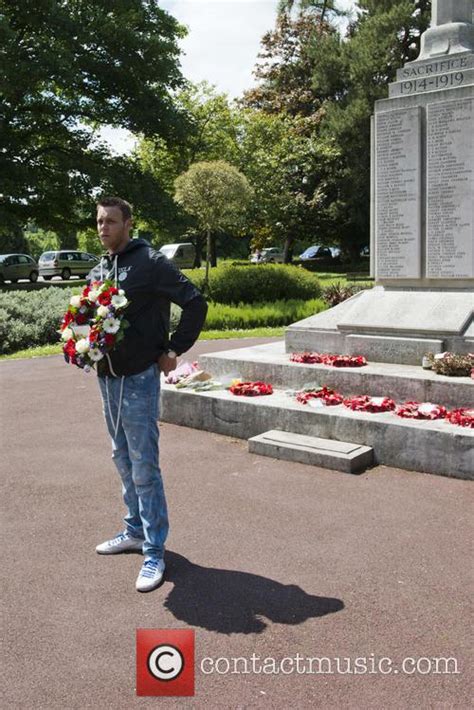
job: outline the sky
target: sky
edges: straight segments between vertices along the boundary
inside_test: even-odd
[[[188,34],[180,43],[183,53],[181,60],[182,71],[185,77],[194,82],[205,80],[216,86],[219,91],[228,93],[231,98],[237,97],[254,84],[252,73],[260,47],[260,41],[263,35],[274,27],[278,0],[161,0],[159,4],[188,28]],[[133,146],[133,139],[127,131],[106,128],[102,130],[101,136],[108,141],[116,152],[128,152]],[[342,9],[353,10],[355,3],[351,0],[339,0],[338,6]]]

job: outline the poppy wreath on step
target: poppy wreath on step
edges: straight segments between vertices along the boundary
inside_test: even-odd
[[[355,411],[361,411],[373,413],[387,412],[395,410],[396,404],[390,397],[373,397],[365,395],[361,395],[346,399],[343,401],[343,405]]]
[[[420,403],[415,401],[409,401],[399,405],[398,406],[395,413],[399,416],[403,418],[423,420],[434,420],[446,418],[447,411],[445,407],[441,405],[434,404],[427,402]]]
[[[232,385],[228,390],[233,394],[239,396],[246,396],[250,397],[264,395],[270,395],[274,392],[271,384],[260,381],[256,381],[254,382],[242,382]]]
[[[474,428],[474,409],[468,408],[459,408],[448,412],[446,418],[450,423],[469,428]]]
[[[365,357],[360,355],[355,356],[331,354],[322,354],[314,352],[304,352],[300,353],[292,353],[290,356],[290,361],[302,364],[323,364],[335,367],[359,367],[367,365],[367,361]]]
[[[321,389],[307,390],[297,393],[296,398],[297,401],[302,404],[308,404],[309,401],[313,399],[319,399],[323,401],[325,405],[332,406],[341,404],[343,400],[343,396],[340,394],[324,386]]]

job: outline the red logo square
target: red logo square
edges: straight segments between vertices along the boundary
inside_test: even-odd
[[[194,696],[194,630],[146,629],[136,629],[136,692],[138,696]]]

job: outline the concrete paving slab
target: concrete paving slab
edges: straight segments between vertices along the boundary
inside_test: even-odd
[[[125,709],[150,707],[243,708],[335,708],[340,709],[469,708],[472,694],[468,613],[472,602],[468,540],[472,539],[472,487],[468,481],[423,475],[381,465],[357,477],[261,457],[248,454],[246,441],[162,423],[160,427],[163,471],[170,512],[171,527],[164,585],[149,595],[135,593],[134,582],[142,558],[135,554],[107,557],[95,555],[94,546],[122,528],[122,509],[118,478],[111,461],[95,377],[65,366],[60,357],[0,363],[2,501],[3,707],[28,710]],[[137,628],[192,628],[196,634],[196,694],[193,699],[135,697],[135,632]],[[330,674],[203,673],[200,664],[204,658],[296,656],[337,658]],[[455,657],[458,672],[437,672],[432,659],[402,673],[402,659]],[[393,669],[355,674],[345,660],[390,658]],[[232,343],[200,343],[190,357],[206,350],[234,347]]]
[[[359,473],[366,469],[373,464],[374,457],[372,448],[346,442],[342,442],[278,430],[270,430],[248,440],[249,446],[249,452],[284,460],[297,462],[313,466],[318,466],[349,473]]]

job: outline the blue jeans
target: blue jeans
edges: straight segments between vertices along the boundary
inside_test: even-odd
[[[126,530],[131,536],[144,540],[143,551],[145,555],[162,559],[164,555],[164,546],[169,527],[166,501],[161,473],[159,466],[159,435],[157,421],[159,414],[160,375],[158,365],[152,365],[146,370],[135,375],[120,377],[98,377],[104,408],[104,414],[108,430],[112,440],[112,457],[121,477],[123,497],[127,512],[124,519]]]

